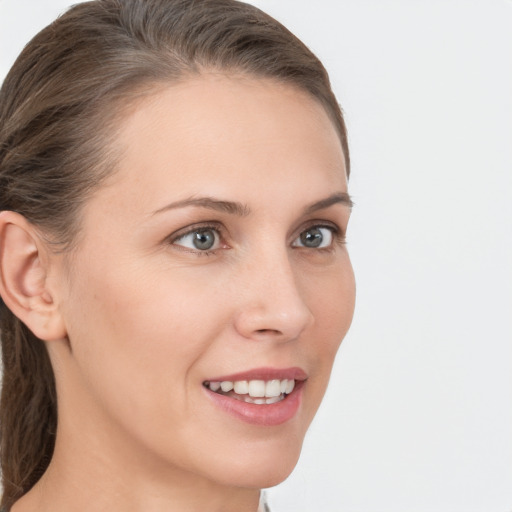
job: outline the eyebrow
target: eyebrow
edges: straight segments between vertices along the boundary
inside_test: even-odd
[[[242,217],[249,215],[251,212],[249,207],[239,202],[229,201],[216,199],[212,197],[191,197],[186,199],[170,203],[152,213],[154,215],[167,211],[175,209],[184,208],[192,206],[204,208],[235,215]],[[304,210],[304,214],[310,214],[320,210],[325,209],[335,204],[341,204],[346,206],[352,208],[354,204],[348,193],[344,192],[338,192],[324,199],[315,202],[307,206]]]
[[[230,214],[234,214],[241,217],[249,215],[250,209],[241,203],[237,202],[221,200],[210,197],[192,197],[171,203],[153,212],[153,215],[166,211],[179,208],[183,208],[192,206],[205,208]]]
[[[340,192],[332,195],[324,199],[318,201],[306,207],[304,211],[305,214],[310,214],[315,212],[319,210],[325,209],[335,204],[341,204],[346,206],[351,209],[353,208],[354,204],[349,194],[345,192]]]

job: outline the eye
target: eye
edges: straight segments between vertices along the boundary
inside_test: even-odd
[[[219,233],[216,229],[209,227],[203,227],[201,228],[197,228],[181,236],[173,241],[173,244],[197,251],[210,251],[218,249],[220,246],[220,237]]]
[[[331,246],[333,242],[333,234],[334,228],[323,226],[313,226],[302,232],[293,242],[292,246],[296,247],[317,248],[327,248]]]

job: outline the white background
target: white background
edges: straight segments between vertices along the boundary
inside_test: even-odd
[[[288,481],[268,493],[275,512],[512,512],[512,0],[253,0],[259,6],[283,22],[316,52],[330,71],[334,87],[345,113],[350,137],[353,168],[351,191],[356,203],[348,239],[359,287],[354,325],[341,348],[328,394],[307,438],[300,464]],[[70,2],[62,0],[0,0],[0,77],[4,75],[25,42]]]

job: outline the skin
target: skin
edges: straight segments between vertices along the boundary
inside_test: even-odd
[[[114,175],[91,197],[82,214],[78,245],[70,256],[45,252],[39,263],[44,272],[44,301],[52,304],[51,325],[60,325],[61,335],[45,336],[56,378],[59,403],[59,424],[54,458],[40,482],[12,508],[14,512],[79,510],[255,512],[260,488],[273,486],[287,477],[297,462],[304,437],[325,392],[335,355],[353,316],[355,288],[353,274],[344,239],[351,207],[340,202],[307,214],[305,207],[348,189],[344,159],[338,135],[322,106],[304,92],[267,80],[216,74],[207,74],[156,91],[122,119],[115,147],[124,154]],[[251,425],[220,410],[205,396],[203,380],[260,367],[301,367],[308,375],[296,417],[276,427]],[[194,205],[166,209],[170,203],[205,196],[243,204],[244,215]],[[220,231],[216,248],[204,255],[183,234],[204,223]],[[326,226],[324,237],[336,232],[327,248],[301,247],[299,235],[317,225]]]

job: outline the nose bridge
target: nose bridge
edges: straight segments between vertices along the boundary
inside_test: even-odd
[[[259,339],[266,337],[270,337],[285,341],[297,338],[300,334],[313,320],[313,316],[308,306],[300,286],[300,275],[294,267],[286,247],[277,250],[275,244],[269,244],[261,248],[248,259],[247,263],[244,267],[244,291],[236,323],[237,330],[245,337]]]

